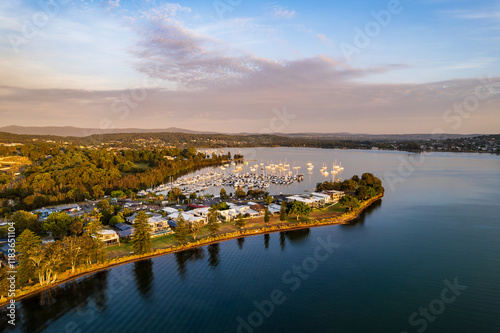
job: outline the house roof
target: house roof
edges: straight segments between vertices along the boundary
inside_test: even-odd
[[[116,231],[107,229],[103,229],[99,231],[98,232],[103,235],[107,234],[110,235],[108,234],[116,235],[117,233]]]
[[[165,212],[168,214],[170,214],[177,213],[178,211],[177,209],[170,207],[166,207],[161,210]]]
[[[115,228],[121,231],[132,229],[133,229],[133,227],[127,224],[123,223],[117,223],[115,226]]]
[[[133,234],[135,230],[134,228],[130,228],[130,229],[119,231],[117,232],[120,237],[128,237],[132,235],[133,235]]]

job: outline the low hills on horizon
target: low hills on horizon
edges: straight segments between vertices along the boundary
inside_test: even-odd
[[[211,131],[197,131],[173,127],[160,129],[122,128],[110,129],[84,128],[69,126],[24,126],[13,125],[9,126],[0,127],[0,132],[22,135],[46,135],[62,137],[85,137],[98,134],[135,134],[158,133],[174,133],[197,134],[216,134],[238,136],[262,135],[262,133],[223,133]],[[265,133],[271,135],[283,136],[293,138],[328,139],[359,140],[414,140],[437,139],[451,139],[481,136],[486,134],[424,134],[372,134],[343,132],[341,133]]]

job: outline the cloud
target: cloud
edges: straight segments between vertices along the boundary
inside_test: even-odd
[[[189,13],[192,11],[190,7],[185,7],[177,3],[165,3],[159,6],[151,8],[147,10],[141,12],[141,16],[146,19],[150,20],[159,21],[166,21],[171,20],[177,16],[180,12],[184,12]]]
[[[481,101],[479,107],[466,118],[462,118],[462,125],[455,129],[451,116],[460,116],[456,112],[444,117],[445,111],[453,109],[454,104],[462,104],[467,96],[474,96],[477,87],[482,85],[480,80],[455,80],[423,84],[377,84],[325,82],[320,80],[316,82],[306,80],[303,84],[294,80],[287,82],[282,76],[283,84],[258,85],[256,80],[251,90],[248,85],[216,87],[201,91],[173,91],[161,88],[96,91],[72,89],[27,89],[2,86],[0,90],[2,122],[6,124],[19,124],[19,118],[26,125],[67,125],[97,127],[104,123],[117,128],[133,127],[156,128],[175,126],[193,129],[226,132],[258,132],[264,128],[269,128],[269,122],[274,116],[272,110],[287,106],[288,113],[295,116],[282,132],[342,132],[389,133],[404,132],[408,133],[431,132],[436,128],[442,128],[445,132],[464,133],[498,133],[498,106],[500,102],[500,93],[496,93]],[[297,67],[322,69],[321,60],[306,60],[293,65]],[[500,77],[490,79],[496,88],[500,82]],[[144,96],[136,101],[132,96]]]
[[[140,39],[134,52],[139,60],[136,67],[139,71],[151,77],[163,79],[176,84],[182,89],[205,89],[213,87],[238,85],[249,89],[274,85],[302,85],[314,82],[320,82],[326,84],[357,78],[361,78],[371,74],[380,73],[396,68],[392,65],[366,69],[355,68],[324,55],[320,55],[315,57],[292,60],[275,60],[258,57],[248,52],[234,48],[214,38],[194,33],[181,25],[178,21],[171,19],[159,19],[155,16],[145,24],[136,26]]]
[[[108,4],[108,9],[111,10],[115,8],[121,7],[120,6],[120,0],[109,0],[107,6]]]
[[[457,11],[453,11],[445,12],[452,15],[456,18],[465,19],[475,20],[480,19],[495,19],[499,20],[500,18],[500,12],[491,11],[477,12],[466,11],[456,10]]]
[[[325,35],[320,33],[315,36],[323,43],[329,46],[333,46],[333,42]]]
[[[293,18],[296,14],[295,10],[290,10],[277,4],[275,4],[271,6],[271,14],[274,18],[283,19],[289,19]]]

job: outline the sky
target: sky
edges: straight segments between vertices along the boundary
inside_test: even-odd
[[[0,2],[0,125],[45,126],[70,126],[105,129],[114,128],[158,128],[179,127],[193,130],[232,133],[295,133],[299,132],[392,134],[401,133],[440,133],[485,134],[500,133],[500,0],[404,0],[302,1],[220,0],[169,2],[158,0],[11,0]]]

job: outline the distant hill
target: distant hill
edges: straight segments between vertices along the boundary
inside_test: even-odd
[[[373,134],[353,133],[344,132],[340,133],[286,133],[288,134],[275,133],[275,135],[280,135],[288,137],[297,138],[331,139],[344,140],[371,140],[375,141],[398,140],[416,140],[439,139],[452,139],[472,137],[480,136],[485,134],[424,134],[426,133],[418,134]]]
[[[162,129],[147,129],[133,128],[111,129],[102,130],[95,128],[83,128],[68,126],[29,127],[13,125],[11,126],[0,127],[0,132],[24,135],[50,135],[64,137],[85,137],[96,134],[132,134],[155,133],[174,133],[197,134],[218,134],[235,135],[252,136],[260,134],[247,132],[243,133],[225,133],[206,131],[196,131],[173,127]],[[293,138],[311,139],[344,140],[354,140],[359,141],[368,140],[375,141],[398,140],[416,140],[439,139],[453,139],[480,136],[484,134],[381,134],[369,134],[341,132],[343,133],[272,133],[272,135]]]
[[[65,137],[83,137],[95,134],[105,134],[128,133],[175,133],[173,132],[192,134],[216,134],[216,132],[207,132],[195,131],[173,127],[162,129],[143,129],[135,128],[113,129],[107,129],[103,130],[95,128],[83,128],[68,126],[57,126],[35,127],[29,127],[13,125],[11,126],[0,127],[0,132],[24,135],[51,135]]]

